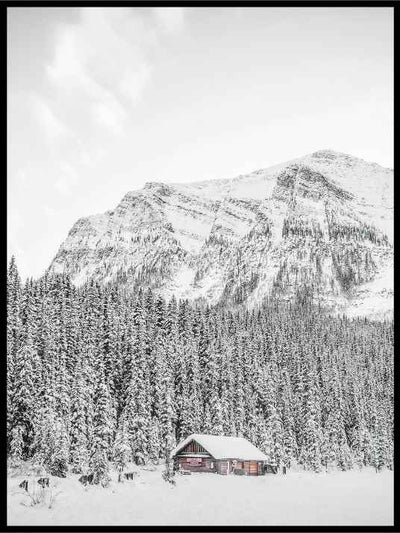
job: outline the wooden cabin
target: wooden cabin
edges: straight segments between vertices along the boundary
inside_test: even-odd
[[[267,458],[264,453],[246,439],[241,437],[232,437],[197,434],[192,434],[184,440],[173,450],[172,454],[175,469],[193,472],[211,472],[225,475],[230,474],[255,475],[253,476],[263,475],[268,472],[275,473],[274,468],[271,469],[267,463]]]

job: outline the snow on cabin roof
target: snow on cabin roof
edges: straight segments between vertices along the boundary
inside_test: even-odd
[[[191,441],[194,440],[204,448],[216,459],[226,459],[230,458],[235,459],[249,460],[266,461],[267,459],[266,455],[246,439],[242,437],[236,437],[220,436],[200,434],[192,434],[176,446],[172,453],[173,457],[175,455]]]

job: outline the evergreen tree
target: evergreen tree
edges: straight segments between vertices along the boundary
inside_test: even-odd
[[[23,452],[22,454],[24,458],[30,457],[33,451],[34,429],[36,414],[36,397],[34,369],[37,358],[37,353],[31,336],[29,333],[23,346],[21,346],[16,355],[15,368],[14,388],[13,395],[10,401],[12,408],[12,434],[17,435],[22,434],[24,442]],[[17,432],[13,431],[15,427],[20,428]]]
[[[393,323],[327,316],[301,296],[291,305],[272,300],[252,312],[219,306],[212,308],[173,299],[168,302],[149,291],[138,290],[133,294],[113,283],[107,285],[91,282],[75,288],[67,276],[46,274],[37,280],[27,280],[22,286],[14,258],[9,265],[7,280],[7,449],[14,462],[32,458],[48,470],[64,475],[69,467],[76,473],[95,471],[96,482],[108,483],[110,460],[120,470],[131,460],[137,464],[156,463],[161,458],[167,461],[167,479],[172,471],[171,454],[177,440],[197,432],[247,437],[268,454],[269,461],[289,467],[295,460],[310,470],[372,466],[378,471],[393,467],[394,418]]]
[[[76,473],[82,473],[87,472],[89,460],[89,452],[88,433],[86,413],[87,407],[84,388],[85,384],[81,365],[79,365],[76,378],[76,385],[73,389],[73,395],[72,399],[70,435],[71,439],[70,454],[70,460],[72,467],[72,471]]]
[[[113,447],[113,460],[114,466],[120,475],[118,479],[120,482],[122,473],[126,467],[131,458],[131,449],[129,441],[129,435],[127,429],[127,425],[125,420],[121,420],[120,425],[117,431],[116,436]]]
[[[305,468],[313,470],[317,472],[321,471],[321,443],[322,437],[320,423],[320,411],[319,396],[315,373],[315,366],[313,361],[308,358],[305,368],[305,377],[304,379],[305,387],[303,409],[303,417],[304,427],[302,432],[301,449],[299,461]]]
[[[91,469],[94,474],[94,483],[100,483],[105,486],[109,481],[109,458],[113,433],[113,428],[111,414],[111,401],[108,389],[104,379],[104,375],[100,373],[100,378],[96,388],[95,395],[94,429],[93,436],[92,451],[90,459],[90,465]]]

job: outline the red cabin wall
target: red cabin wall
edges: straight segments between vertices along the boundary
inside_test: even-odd
[[[232,474],[235,468],[243,469],[246,475],[258,476],[263,474],[262,461],[243,461],[232,459],[218,460],[214,460],[210,454],[199,444],[193,440],[184,447],[175,458],[175,464],[181,469],[196,472],[217,472],[223,475]]]
[[[253,475],[255,476],[262,475],[262,463],[258,461],[250,461],[228,460],[217,460],[217,472],[223,475],[234,473],[235,468],[241,469],[245,471],[246,475]]]
[[[178,457],[178,464],[181,469],[196,472],[216,472],[216,462],[212,458],[208,457],[201,458],[195,457]]]

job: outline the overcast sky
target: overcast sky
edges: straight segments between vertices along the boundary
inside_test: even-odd
[[[8,253],[16,255],[22,276],[39,276],[46,269],[74,222],[80,217],[112,209],[127,191],[142,187],[146,181],[188,181],[229,177],[291,159],[326,147],[393,167],[393,16],[391,8],[86,8],[8,8]]]

